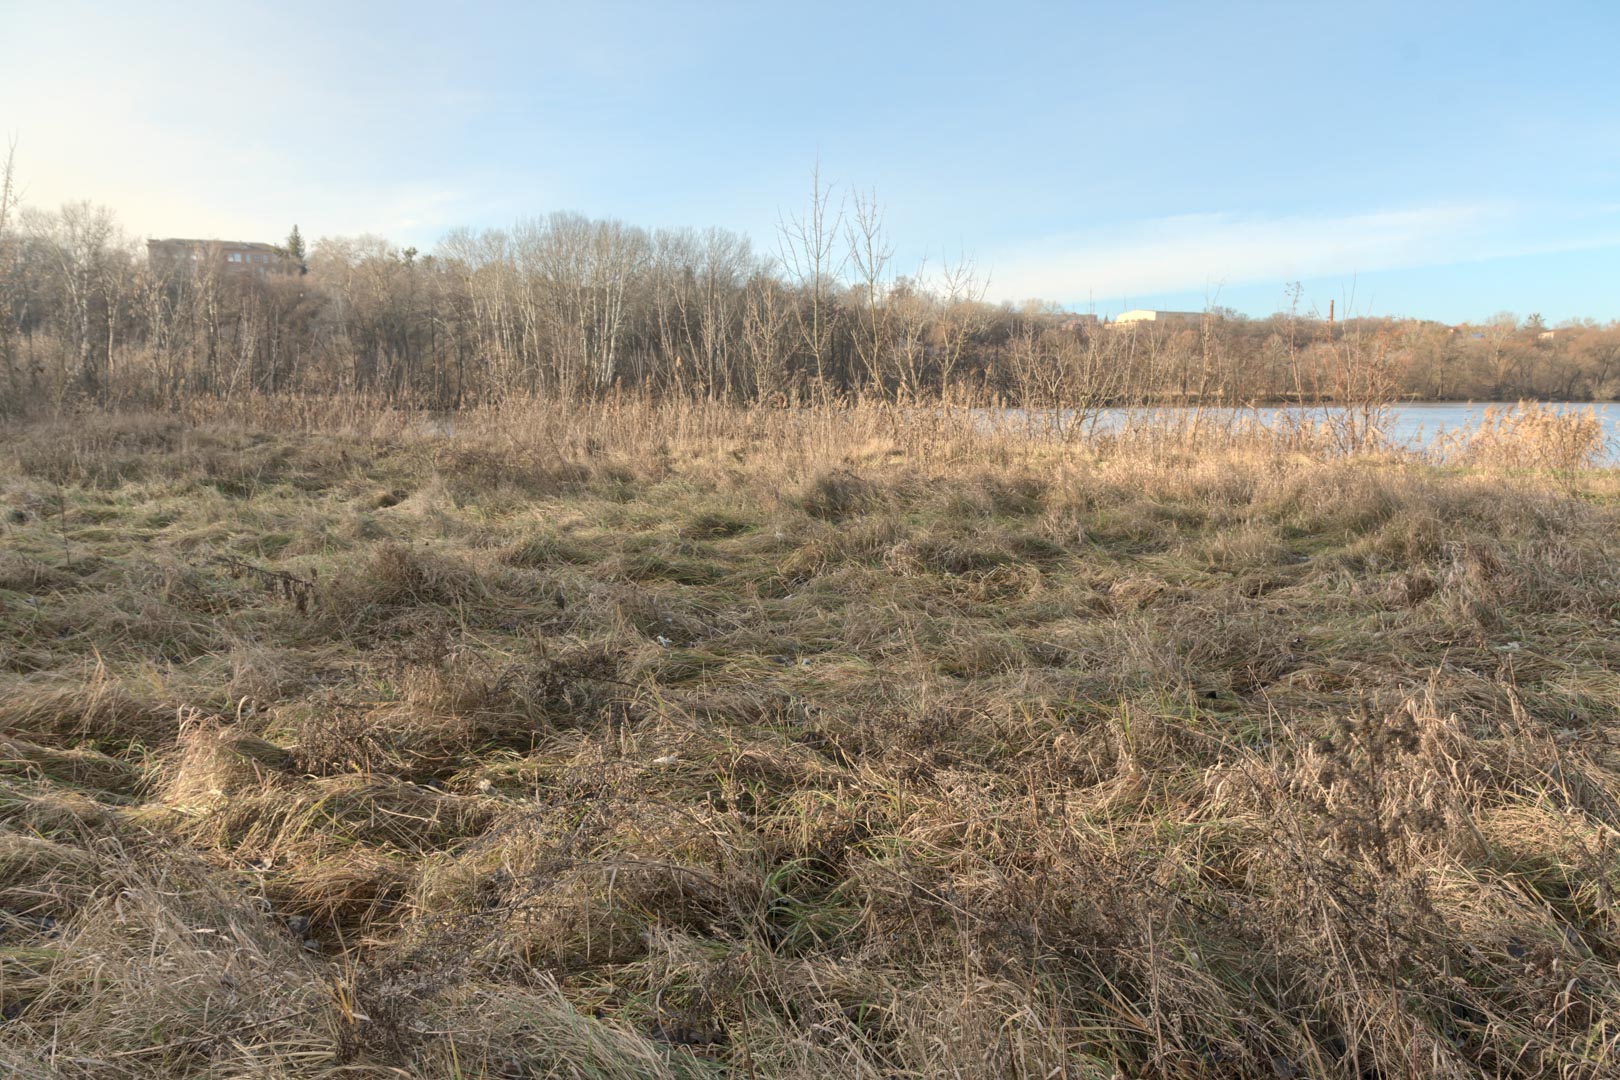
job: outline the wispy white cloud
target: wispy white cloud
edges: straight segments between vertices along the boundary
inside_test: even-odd
[[[118,156],[116,170],[81,153],[81,147],[49,136],[19,139],[17,162],[27,204],[48,209],[70,200],[85,199],[111,206],[131,236],[194,235],[276,240],[296,221],[310,235],[374,232],[398,241],[431,241],[448,226],[464,222],[493,196],[475,181],[321,175],[321,161],[299,162],[294,154],[273,154],[242,147],[226,147],[137,125],[113,143],[99,142],[95,152]]]
[[[1472,203],[1329,215],[1195,214],[1152,219],[1062,235],[999,252],[994,258],[994,298],[1016,300],[1038,297],[1070,300],[1089,295],[1114,297],[1217,289],[1221,286],[1298,280],[1583,248],[1616,242],[1620,222],[1608,221],[1594,234],[1589,219],[1579,223],[1566,216],[1554,222],[1537,222],[1521,208],[1505,203]]]
[[[17,27],[27,47],[0,70],[0,99],[18,106],[0,113],[0,140],[14,137],[24,202],[43,209],[82,198],[113,207],[129,235],[193,235],[275,240],[297,221],[308,236],[373,232],[422,245],[500,197],[496,178],[443,157],[424,156],[412,138],[426,126],[453,131],[489,104],[481,89],[449,87],[404,65],[363,65],[320,43],[293,51],[303,59],[271,64],[241,41],[267,38],[275,25],[251,11],[166,22],[160,34],[141,16],[109,12],[97,18],[98,32],[67,48],[59,22],[40,10]]]

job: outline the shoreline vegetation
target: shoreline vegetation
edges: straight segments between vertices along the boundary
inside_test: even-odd
[[[408,408],[452,410],[529,397],[581,399],[622,395],[801,408],[853,402],[1079,409],[1179,404],[1243,407],[1274,402],[1359,408],[1391,401],[1614,401],[1620,398],[1620,324],[1500,314],[1463,325],[1311,308],[1297,284],[1279,288],[1279,311],[1255,319],[1212,302],[1202,312],[1162,312],[1157,319],[1115,324],[1044,301],[989,303],[991,270],[962,258],[902,267],[874,196],[813,183],[807,200],[762,244],[725,229],[645,229],[618,220],[563,213],[520,219],[508,228],[452,229],[428,252],[373,236],[322,238],[307,245],[296,229],[280,244],[155,239],[144,251],[106,207],[74,202],[53,210],[20,206],[7,164],[0,182],[0,415],[59,415],[79,407],[174,410],[200,399],[233,402],[288,395],[356,397]]]
[[[1620,473],[1604,467],[1596,418],[1526,404],[1421,452],[1379,444],[1375,384],[1345,421],[1288,427],[1141,424],[1078,439],[976,426],[961,410],[902,409],[876,398],[788,411],[664,394],[511,395],[461,408],[445,431],[380,396],[187,392],[157,411],[96,409],[70,395],[0,425],[0,1068],[17,1077],[207,1077],[1605,1077],[1620,1071],[1620,859]]]

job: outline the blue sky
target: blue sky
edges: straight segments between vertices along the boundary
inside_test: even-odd
[[[1287,281],[1305,283],[1305,306],[1448,319],[1484,318],[1497,311],[1620,319],[1620,3],[1462,4],[597,3],[593,4],[82,4],[0,0],[8,46],[0,74],[0,131],[14,137],[27,202],[40,206],[83,197],[114,206],[132,234],[280,238],[294,220],[311,236],[373,232],[426,249],[452,225],[505,225],[518,216],[568,208],[645,225],[723,225],[749,233],[761,251],[775,250],[777,221],[803,204],[818,155],[824,180],[877,192],[902,271],[966,253],[990,271],[994,299],[1042,298],[1104,313],[1130,306],[1201,307],[1207,300],[1259,315],[1279,308]]]

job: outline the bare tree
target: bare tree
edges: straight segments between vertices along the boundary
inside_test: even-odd
[[[96,332],[99,308],[107,302],[112,249],[121,244],[121,235],[109,209],[80,202],[66,204],[56,213],[25,213],[25,225],[41,249],[49,253],[50,268],[64,300],[62,321],[76,364],[77,377],[84,392],[97,397],[105,391],[104,377],[109,359],[104,350],[105,339]]]
[[[1489,366],[1488,371],[1492,396],[1501,399],[1506,399],[1524,361],[1524,352],[1518,347],[1519,327],[1517,318],[1510,312],[1501,312],[1488,319],[1483,329]]]
[[[0,169],[0,238],[7,236],[13,209],[17,206],[18,199],[15,187],[15,164],[16,142],[13,138],[8,144],[6,157]]]
[[[733,355],[743,319],[744,283],[753,272],[755,261],[747,238],[723,229],[711,228],[698,233],[691,230],[658,230],[653,239],[649,274],[652,296],[652,314],[657,350],[672,369],[660,372],[660,376],[694,377],[705,396],[716,397],[732,394],[738,376]]]
[[[930,352],[929,333],[937,315],[936,306],[927,288],[925,263],[912,276],[899,278],[889,290],[888,305],[892,338],[891,353],[899,377],[899,396],[904,400],[915,400],[921,395]]]
[[[854,198],[854,213],[847,230],[850,263],[853,267],[858,291],[857,324],[854,348],[864,370],[865,376],[880,394],[885,390],[885,362],[887,328],[887,273],[893,253],[884,230],[881,210],[874,193],[866,197],[857,191]]]
[[[712,388],[729,396],[734,392],[736,374],[733,354],[740,331],[743,300],[743,282],[755,271],[755,259],[747,237],[721,229],[711,227],[703,233],[703,259],[701,281],[701,345]]]
[[[18,200],[15,183],[16,140],[12,139],[8,144],[4,163],[0,167],[0,366],[4,366],[8,390],[6,400],[14,406],[21,401],[22,381],[16,354],[14,328],[15,284],[17,272],[16,242],[12,234],[11,223]]]
[[[989,287],[989,278],[980,276],[974,263],[966,257],[959,257],[956,261],[944,263],[940,274],[942,311],[940,321],[940,346],[938,350],[938,380],[941,393],[949,393],[961,365],[975,337],[984,331],[989,321],[982,304]]]
[[[779,282],[769,275],[758,273],[746,288],[742,334],[742,343],[754,395],[759,400],[774,400],[785,392],[787,381],[787,359],[790,347],[788,339],[794,314]]]
[[[833,324],[831,317],[831,293],[843,264],[834,254],[844,215],[842,201],[835,210],[831,205],[832,187],[822,185],[818,158],[813,168],[810,200],[802,216],[792,215],[778,224],[779,248],[782,265],[805,296],[805,302],[797,311],[801,343],[813,363],[817,393],[825,397],[827,390],[828,365],[832,350]]]

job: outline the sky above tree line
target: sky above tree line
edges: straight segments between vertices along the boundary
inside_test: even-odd
[[[132,235],[279,240],[296,221],[307,237],[374,233],[427,250],[452,226],[503,226],[521,216],[568,209],[647,226],[719,225],[748,233],[761,253],[775,252],[779,220],[803,207],[818,158],[823,180],[877,196],[902,274],[967,255],[990,272],[993,300],[1047,299],[1080,311],[1226,306],[1260,316],[1285,307],[1287,284],[1302,282],[1301,308],[1469,321],[1504,309],[1547,318],[1620,318],[1620,81],[1613,62],[1620,8],[1613,0],[1576,3],[1161,4],[636,2],[467,4],[371,3],[96,4],[0,0],[0,132],[14,140],[24,202],[42,208],[81,198],[112,206]]]

